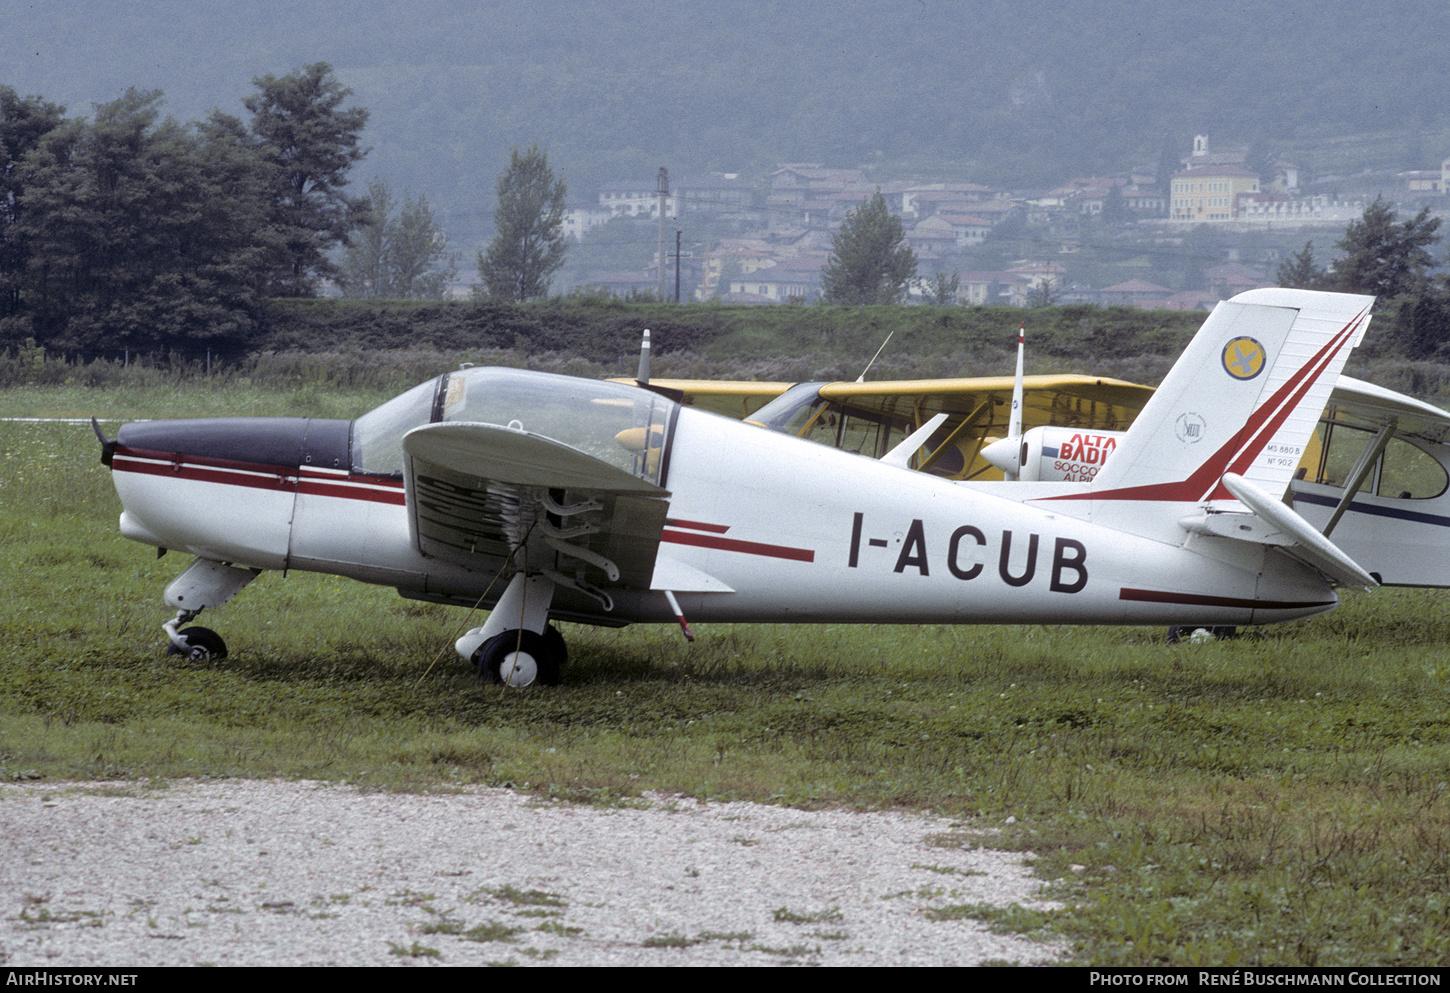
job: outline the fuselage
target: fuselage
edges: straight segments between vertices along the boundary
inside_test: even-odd
[[[1265,547],[1187,534],[1177,543],[1144,537],[1015,498],[997,487],[952,482],[704,412],[671,405],[657,471],[670,501],[657,555],[713,582],[674,590],[689,620],[753,622],[1255,624],[1295,619],[1334,608],[1338,597],[1317,573]],[[319,571],[395,587],[406,596],[473,604],[506,566],[502,556],[481,554],[468,568],[421,554],[410,532],[403,474],[360,463],[355,422],[279,418],[144,422],[123,426],[114,451],[112,472],[123,503],[122,532],[141,542],[255,569]],[[613,610],[569,589],[556,594],[554,614],[565,619],[610,624],[673,619],[659,581],[611,590]],[[657,567],[656,577],[681,574]]]

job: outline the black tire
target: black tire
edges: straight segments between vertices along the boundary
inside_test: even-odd
[[[473,661],[480,678],[493,685],[505,685],[505,667],[512,673],[508,685],[518,688],[534,685],[558,685],[561,673],[561,661],[548,636],[529,631],[505,631],[487,641],[474,652]],[[514,659],[516,651],[520,658]]]
[[[205,627],[195,626],[179,630],[179,635],[189,647],[189,651],[185,651],[173,642],[169,642],[167,648],[167,656],[185,655],[192,661],[206,661],[212,659],[225,659],[229,653],[224,641],[215,631]]]
[[[557,662],[557,668],[561,670],[568,665],[568,650],[566,642],[561,632],[553,625],[548,625],[543,634],[549,652]]]

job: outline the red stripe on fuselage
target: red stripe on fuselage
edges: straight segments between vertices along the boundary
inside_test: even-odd
[[[661,536],[661,541],[797,561],[814,562],[814,550],[809,550],[719,537],[708,534],[700,534],[664,529]]]
[[[1220,596],[1125,588],[1120,588],[1120,600],[1198,606],[1211,606],[1264,609],[1300,609],[1333,605],[1336,600],[1312,601],[1277,601],[1237,598]]]
[[[263,490],[295,492],[311,495],[383,503],[400,506],[406,504],[402,481],[340,473],[334,474],[307,468],[277,466],[170,453],[118,448],[113,458],[112,470]]]
[[[1254,410],[1243,427],[1184,480],[1095,492],[1091,491],[1040,498],[1043,502],[1054,500],[1105,499],[1145,501],[1196,502],[1230,496],[1220,483],[1224,473],[1231,471],[1242,474],[1260,454],[1339,350],[1365,317],[1362,311],[1293,374],[1269,399]]]
[[[731,526],[696,522],[677,519],[667,518],[664,523],[668,526],[680,527],[691,530],[722,534],[728,532]]]

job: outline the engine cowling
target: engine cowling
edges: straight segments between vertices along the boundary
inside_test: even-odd
[[[982,457],[1006,473],[1017,473],[1020,481],[1059,481],[1090,482],[1116,447],[1123,432],[1097,431],[1058,427],[1038,427],[1026,431],[1020,439],[1004,439],[987,446],[982,451]]]

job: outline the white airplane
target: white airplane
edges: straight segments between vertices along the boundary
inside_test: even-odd
[[[960,482],[907,467],[945,418],[934,416],[881,458],[870,458],[682,405],[646,388],[508,369],[467,367],[422,384],[353,421],[262,418],[135,422],[102,443],[123,507],[121,532],[136,541],[197,556],[165,592],[171,650],[200,656],[226,653],[216,632],[186,624],[204,609],[221,606],[264,570],[308,569],[396,587],[406,597],[492,609],[487,621],[454,645],[488,679],[514,686],[558,682],[567,650],[551,619],[606,625],[679,621],[750,622],[1265,624],[1312,616],[1337,606],[1336,585],[1374,587],[1376,578],[1283,500],[1346,358],[1368,327],[1371,297],[1276,289],[1249,291],[1219,305],[1095,476],[1085,481]]]

